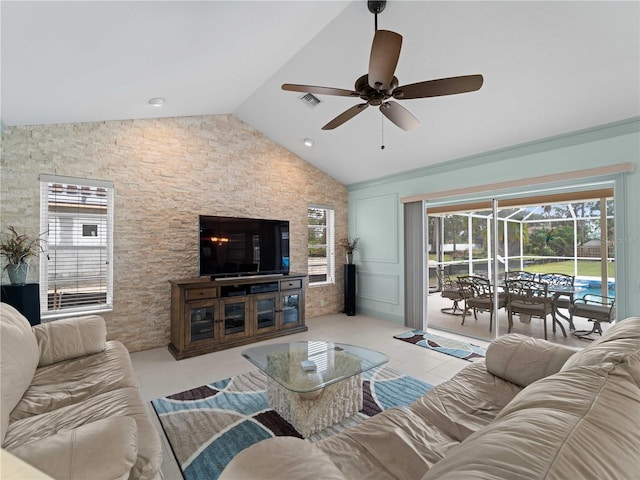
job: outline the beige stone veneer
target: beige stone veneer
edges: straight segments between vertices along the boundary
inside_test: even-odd
[[[12,225],[33,235],[39,233],[39,173],[114,181],[115,185],[114,270],[114,307],[112,313],[104,315],[110,339],[121,340],[131,352],[169,344],[170,314],[170,290],[168,279],[197,275],[198,214],[240,216],[289,220],[291,229],[291,270],[306,273],[307,253],[306,211],[309,203],[335,206],[336,239],[347,235],[347,194],[345,186],[276,144],[232,115],[207,116],[54,125],[7,127],[2,131],[0,200],[1,228]],[[339,312],[342,308],[342,266],[336,266],[336,285],[307,288],[306,311],[307,317]],[[35,261],[28,281],[38,282],[38,269]]]

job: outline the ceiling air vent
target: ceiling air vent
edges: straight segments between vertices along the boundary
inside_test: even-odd
[[[311,108],[312,108],[316,107],[320,102],[321,104],[321,100],[316,97],[312,94],[308,93],[298,98],[304,103]]]

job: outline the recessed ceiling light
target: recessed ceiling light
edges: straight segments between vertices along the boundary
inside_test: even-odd
[[[310,147],[312,147],[314,145],[314,141],[313,140],[309,138],[305,138],[303,142],[305,146]]]
[[[147,102],[151,105],[155,107],[160,107],[164,105],[166,99],[158,97],[156,98],[152,98]]]

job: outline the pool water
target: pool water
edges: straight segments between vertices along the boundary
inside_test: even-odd
[[[577,279],[575,283],[575,287],[580,290],[574,295],[574,299],[582,298],[588,294],[598,295],[602,295],[601,288],[601,282],[588,281],[584,282]],[[608,296],[611,298],[615,298],[615,284],[609,282],[608,289]]]

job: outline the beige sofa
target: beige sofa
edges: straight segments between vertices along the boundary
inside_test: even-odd
[[[222,473],[221,480],[238,479],[419,479],[458,480],[527,479],[638,479],[640,474],[640,318],[630,318],[616,324],[600,339],[579,352],[541,340],[514,334],[501,337],[489,345],[485,361],[471,364],[450,380],[440,384],[408,407],[387,410],[353,427],[314,444],[294,437],[278,437],[262,441],[238,454]]]
[[[161,479],[162,448],[159,435],[152,424],[140,395],[128,352],[120,342],[106,341],[105,321],[99,316],[89,316],[52,322],[32,327],[26,319],[10,305],[0,303],[1,435],[3,454],[2,477],[11,464],[18,469],[16,457],[57,480],[68,479]]]

